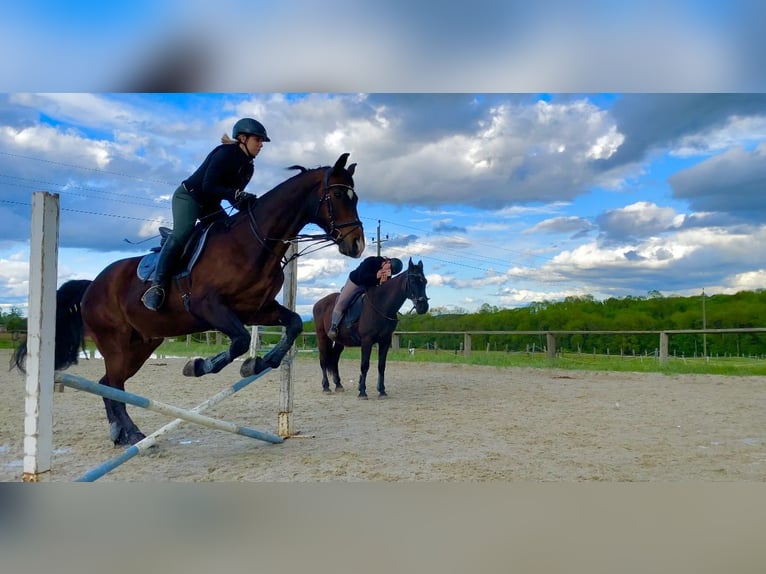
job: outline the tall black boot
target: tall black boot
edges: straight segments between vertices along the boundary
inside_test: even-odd
[[[339,323],[342,317],[342,312],[337,310],[333,310],[331,318],[331,325],[329,330],[327,333],[328,337],[333,341],[335,341],[337,337]]]
[[[156,267],[155,276],[152,284],[143,295],[141,299],[147,309],[155,311],[161,308],[164,301],[166,292],[171,274],[171,269],[174,265],[183,245],[175,239],[174,235],[169,235],[164,243],[159,255]]]

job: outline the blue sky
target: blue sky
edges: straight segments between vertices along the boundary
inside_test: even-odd
[[[0,52],[0,86],[0,307],[26,307],[31,193],[43,189],[61,194],[60,279],[91,278],[114,259],[141,254],[156,243],[156,228],[170,219],[169,196],[240,116],[253,116],[265,123],[273,140],[258,157],[250,192],[262,193],[286,177],[284,167],[294,164],[326,165],[346,151],[356,163],[361,217],[371,239],[380,219],[386,254],[423,259],[434,309],[472,311],[484,304],[509,308],[581,294],[601,298],[644,295],[649,291],[685,295],[759,289],[764,283],[764,257],[756,247],[764,241],[764,74],[760,56],[766,49],[761,4],[716,0],[705,2],[514,2],[488,0],[441,6],[437,17],[430,6],[394,1],[363,6],[350,0],[258,2],[224,0],[214,3],[138,0],[127,5],[87,1],[62,8],[55,2],[16,3],[4,10]],[[315,299],[340,287],[354,262],[328,249],[300,259],[298,306],[304,317]]]
[[[647,295],[648,291],[684,295],[725,293],[762,288],[766,281],[766,255],[756,247],[766,242],[766,96],[758,94],[542,93],[209,93],[173,94],[13,92],[0,95],[0,267],[0,306],[26,307],[31,193],[43,190],[61,194],[59,281],[92,277],[116,258],[143,254],[156,243],[157,226],[170,224],[170,195],[239,117],[252,116],[264,123],[272,140],[259,155],[248,191],[260,195],[290,175],[283,169],[295,163],[310,167],[331,164],[344,151],[358,164],[355,179],[367,239],[373,239],[380,219],[384,254],[424,261],[432,307],[438,311],[474,311],[482,305],[516,307],[539,301],[586,295],[599,298]],[[357,261],[343,257],[333,249],[325,249],[299,259],[298,312],[307,317],[314,301],[339,288]],[[377,249],[371,242],[365,256]]]

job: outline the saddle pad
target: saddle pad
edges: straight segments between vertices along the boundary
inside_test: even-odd
[[[159,252],[153,251],[142,257],[137,268],[137,275],[140,280],[145,282],[153,280],[157,261],[159,257]],[[202,233],[197,243],[193,253],[189,259],[185,268],[175,276],[183,276],[189,274],[197,261],[201,253],[211,226],[207,226]]]

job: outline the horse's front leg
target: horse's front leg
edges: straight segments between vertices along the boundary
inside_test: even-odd
[[[291,348],[298,336],[303,330],[303,322],[299,315],[274,301],[267,312],[276,318],[259,324],[268,325],[280,325],[285,327],[285,332],[274,348],[262,358],[258,357],[246,359],[240,370],[240,374],[245,377],[260,373],[267,368],[274,368],[278,367]]]
[[[377,388],[380,398],[387,396],[384,383],[387,354],[390,348],[390,341],[388,342],[380,341],[378,345],[378,384]]]
[[[365,399],[369,398],[366,392],[366,378],[370,364],[370,359],[372,347],[372,343],[362,343],[361,348],[361,354],[360,375],[358,387],[359,392],[358,397]]]
[[[249,349],[251,338],[250,334],[236,314],[230,309],[222,304],[218,298],[210,296],[193,306],[194,314],[205,321],[213,328],[227,335],[230,339],[230,344],[228,349],[211,357],[191,359],[184,367],[183,375],[197,377],[207,374],[218,372]]]

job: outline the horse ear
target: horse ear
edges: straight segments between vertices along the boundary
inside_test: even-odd
[[[344,168],[346,164],[348,157],[351,154],[347,153],[343,153],[338,159],[335,164],[333,168],[333,172],[337,172]]]
[[[352,163],[347,169],[348,173],[353,176],[355,169],[356,165],[357,165],[356,163]]]

